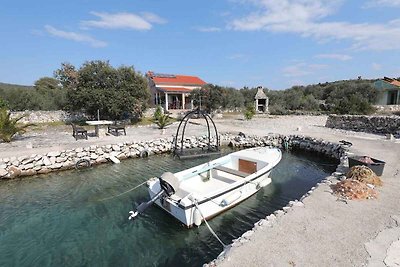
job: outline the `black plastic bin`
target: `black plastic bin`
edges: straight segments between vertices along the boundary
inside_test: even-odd
[[[370,157],[371,159],[374,163],[366,163],[359,160],[360,159],[369,156],[353,156],[355,157],[350,157],[348,158],[349,166],[350,168],[357,165],[363,165],[368,167],[374,171],[376,175],[380,176],[382,175],[385,163],[386,162],[373,158]]]

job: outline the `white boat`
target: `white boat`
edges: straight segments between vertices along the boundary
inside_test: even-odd
[[[159,178],[152,178],[147,182],[149,194],[151,198],[149,202],[140,204],[136,212],[130,211],[131,215],[130,219],[135,217],[142,212],[149,206],[154,203],[173,216],[188,227],[195,225],[200,225],[203,221],[211,218],[226,210],[231,208],[253,195],[260,189],[271,183],[270,172],[281,160],[282,154],[279,148],[256,147],[235,152],[201,165],[175,173],[166,172]]]

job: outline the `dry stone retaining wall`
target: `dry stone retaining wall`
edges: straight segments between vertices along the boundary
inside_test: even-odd
[[[10,179],[22,176],[29,176],[63,170],[74,169],[77,162],[81,160],[85,160],[89,161],[91,165],[95,165],[110,162],[110,158],[115,157],[119,159],[134,158],[140,157],[144,152],[150,155],[171,152],[172,148],[172,138],[166,138],[149,141],[120,143],[118,144],[98,146],[94,145],[87,147],[61,151],[56,151],[50,152],[45,155],[36,155],[6,158],[0,159],[0,178]],[[313,151],[339,159],[344,150],[340,145],[317,139],[301,136],[295,136],[272,135],[264,137],[224,134],[220,136],[221,144],[228,144],[233,147],[240,148],[259,146],[272,146],[281,147],[285,149],[297,149]],[[185,148],[192,148],[207,147],[207,136],[191,137],[186,138],[183,144]]]
[[[335,128],[363,132],[383,134],[400,134],[400,116],[373,116],[351,115],[330,115],[328,118],[325,126],[331,128]]]
[[[86,119],[85,115],[81,113],[70,113],[63,111],[59,110],[57,111],[21,111],[11,112],[11,117],[14,118],[22,116],[24,116],[20,121],[20,122],[25,123],[42,123],[61,122],[59,121],[66,122],[79,120]]]

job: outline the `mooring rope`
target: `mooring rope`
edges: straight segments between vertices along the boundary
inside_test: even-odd
[[[196,207],[203,219],[205,223],[210,231],[219,242],[220,242],[224,249],[228,246],[222,242],[222,241],[213,230],[209,224],[208,223],[206,219],[203,215],[198,206],[198,203],[196,199],[195,198],[194,203]]]
[[[138,185],[133,188],[129,189],[129,190],[114,196],[113,196],[99,200],[100,201],[102,201],[115,198],[127,193],[132,191],[138,188],[148,182],[146,181]]]

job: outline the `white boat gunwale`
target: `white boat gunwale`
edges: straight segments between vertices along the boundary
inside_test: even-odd
[[[219,193],[212,196],[206,197],[201,200],[199,200],[197,204],[200,205],[228,193],[241,187],[247,184],[248,184],[264,175],[270,171],[272,171],[276,165],[275,165],[263,172],[250,179],[249,177],[257,173],[257,172],[249,175],[244,181],[238,181],[234,183],[242,182],[241,183],[233,187],[229,187],[229,189]],[[171,199],[173,203],[177,204],[179,208],[184,209],[184,210],[192,208],[196,206],[195,204],[191,204],[187,206],[182,205],[179,201],[173,200],[169,197],[168,198],[170,201]],[[258,171],[258,172],[262,170],[262,169]]]

